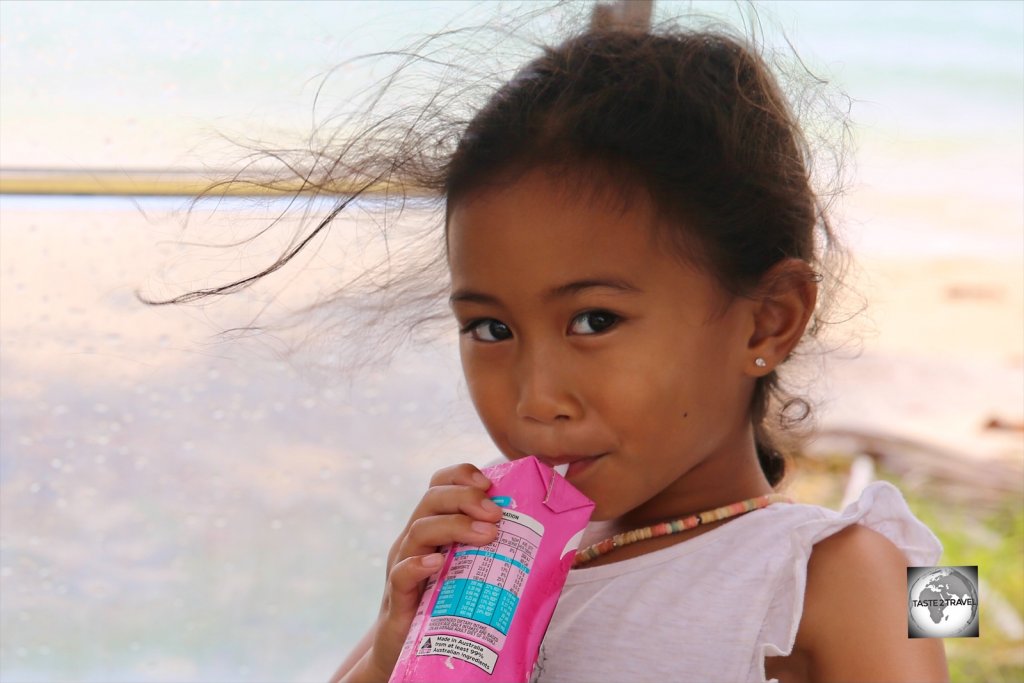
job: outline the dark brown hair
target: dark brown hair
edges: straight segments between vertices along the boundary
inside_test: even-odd
[[[790,257],[806,261],[818,277],[837,273],[842,254],[835,243],[826,208],[834,190],[816,191],[812,188],[811,150],[797,119],[768,65],[750,44],[721,30],[683,30],[632,31],[595,28],[546,49],[497,89],[468,121],[440,123],[428,114],[438,101],[434,97],[414,121],[437,130],[416,133],[408,126],[379,138],[391,141],[386,154],[370,149],[361,165],[338,157],[331,166],[359,170],[351,176],[366,184],[397,179],[440,193],[446,213],[460,199],[491,184],[502,184],[531,169],[544,166],[583,181],[580,186],[621,193],[642,192],[652,200],[666,228],[665,241],[680,257],[710,273],[732,296],[752,296],[775,264]],[[775,371],[757,381],[750,409],[760,464],[771,485],[778,485],[786,472],[779,438],[810,414],[808,403],[785,392]],[[284,265],[297,252],[297,248],[253,278],[176,299],[233,291]],[[417,306],[441,299],[447,285],[439,287],[417,291]],[[299,247],[330,223],[351,199],[340,202]],[[827,296],[807,330],[811,338],[818,333]],[[387,126],[371,129],[378,135]],[[391,281],[379,291],[390,291]]]
[[[640,188],[651,198],[669,232],[666,236],[681,256],[711,273],[725,290],[739,297],[752,294],[772,267],[783,259],[796,258],[816,265],[816,240],[831,240],[831,230],[823,208],[811,186],[802,133],[768,67],[739,41],[721,33],[698,32],[661,35],[621,31],[590,31],[549,50],[521,70],[470,122],[448,167],[445,190],[449,207],[487,182],[507,182],[512,174],[538,167],[555,167],[567,175],[588,168],[606,179],[601,188]],[[770,406],[793,406],[800,401],[784,395],[774,372],[758,380],[751,406],[760,463],[771,484],[778,484],[784,473],[784,460],[773,436]]]

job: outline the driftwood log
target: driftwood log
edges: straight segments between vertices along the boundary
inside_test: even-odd
[[[653,11],[653,0],[619,0],[614,2],[595,4],[591,17],[591,30],[620,30],[646,32],[650,28]]]
[[[1019,459],[982,459],[939,446],[887,433],[848,429],[829,429],[819,431],[801,456],[810,459],[848,455],[851,460],[861,455],[870,457],[878,467],[899,476],[907,488],[923,495],[939,497],[958,502],[966,502],[987,508],[998,506],[1010,501],[1024,501],[1024,463]]]

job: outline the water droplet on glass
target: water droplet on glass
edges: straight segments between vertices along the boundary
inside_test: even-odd
[[[106,404],[102,403],[98,403],[93,406],[94,412],[99,413],[104,413],[108,412],[109,408]]]

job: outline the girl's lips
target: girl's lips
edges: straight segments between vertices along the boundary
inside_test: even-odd
[[[580,459],[571,462],[565,476],[566,479],[571,480],[587,470],[599,459],[604,456],[602,455],[604,454]]]
[[[549,456],[534,454],[539,460],[550,467],[554,468],[560,466],[567,467],[563,475],[567,479],[571,479],[587,470],[598,460],[609,453],[602,453],[592,456],[567,455],[553,456]]]

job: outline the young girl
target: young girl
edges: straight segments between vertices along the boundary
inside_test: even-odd
[[[819,292],[832,237],[824,205],[811,189],[807,144],[772,74],[751,48],[722,32],[620,30],[598,21],[591,30],[541,54],[498,90],[464,127],[437,175],[428,160],[447,142],[443,111],[434,100],[415,121],[440,133],[435,144],[409,130],[363,166],[336,159],[329,169],[352,169],[366,189],[392,174],[443,191],[450,306],[460,330],[460,354],[472,400],[499,452],[509,460],[534,455],[550,465],[568,464],[567,479],[597,505],[544,640],[533,678],[541,683],[605,681],[925,681],[947,679],[941,640],[907,638],[906,567],[935,564],[942,549],[889,483],[875,483],[841,513],[790,501],[775,493],[786,464],[776,442],[787,421],[786,408],[806,405],[781,391],[778,371],[821,323]],[[443,564],[437,548],[458,542],[483,546],[495,539],[499,508],[485,495],[490,483],[477,468],[463,463],[437,471],[389,554],[385,590],[378,618],[332,680],[382,682],[390,678],[427,578]],[[350,199],[337,206],[315,231],[264,272],[230,285],[177,297],[175,303],[241,289],[286,263],[345,208]]]
[[[650,33],[594,29],[549,50],[519,71],[468,124],[447,166],[444,185],[451,308],[461,332],[460,353],[472,401],[500,453],[511,460],[531,454],[552,465],[569,463],[567,479],[596,503],[595,514],[544,640],[534,678],[539,681],[927,681],[947,678],[941,640],[907,638],[906,566],[935,564],[941,550],[935,537],[912,516],[897,489],[875,482],[842,514],[785,500],[773,492],[784,475],[784,461],[772,440],[786,403],[777,376],[807,332],[817,330],[819,269],[831,235],[822,202],[811,191],[804,139],[774,79],[761,59],[737,39],[711,32]],[[387,583],[378,619],[336,673],[334,681],[386,681],[391,674],[426,580],[443,563],[437,547],[458,542],[483,545],[495,538],[499,510],[485,495],[489,482],[477,468],[463,463],[437,471],[387,558]],[[730,513],[690,529],[614,546],[602,540],[738,503]]]
[[[716,32],[649,32],[596,27],[529,62],[471,118],[431,183],[443,191],[446,259],[451,275],[450,304],[460,330],[463,368],[475,408],[502,456],[512,460],[532,454],[550,465],[568,464],[567,479],[596,503],[595,512],[548,629],[534,678],[541,683],[603,681],[926,681],[947,679],[941,640],[907,638],[906,566],[935,564],[942,550],[932,533],[912,516],[895,486],[874,482],[842,513],[789,501],[773,492],[785,473],[777,441],[788,419],[785,409],[805,404],[781,391],[778,371],[822,322],[819,291],[832,238],[824,206],[810,186],[807,142],[761,57],[741,41]],[[389,553],[385,591],[377,620],[340,666],[334,681],[387,682],[427,581],[443,562],[436,548],[456,543],[484,545],[495,539],[501,512],[485,494],[490,482],[471,464],[439,469]],[[422,176],[420,138],[409,133],[392,146],[409,164],[383,159],[383,172]],[[239,289],[279,267],[308,241],[262,273],[233,285],[179,297],[178,301]],[[317,227],[317,233],[345,207],[345,202]]]

